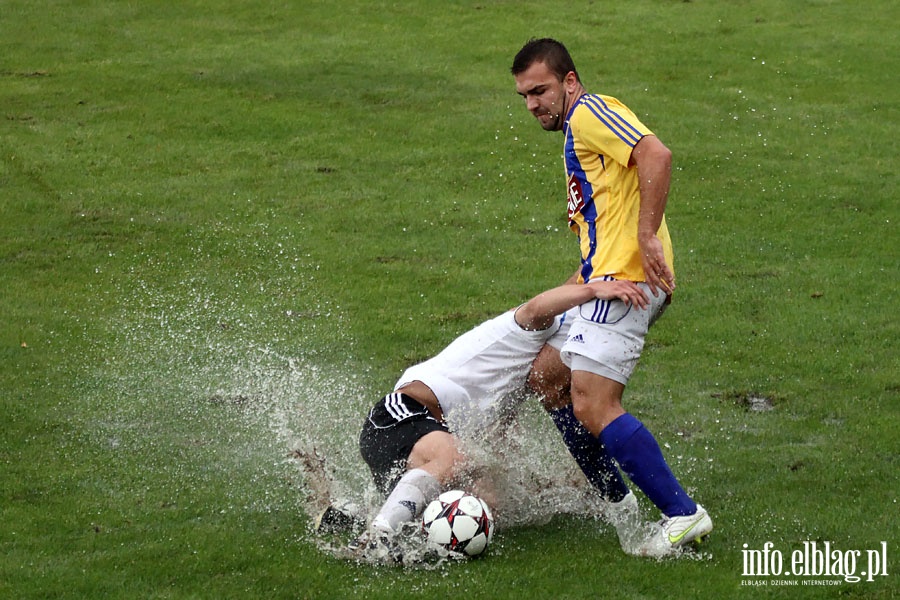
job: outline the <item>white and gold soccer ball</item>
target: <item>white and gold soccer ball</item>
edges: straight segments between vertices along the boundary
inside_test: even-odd
[[[486,550],[492,539],[494,528],[494,520],[488,505],[481,499],[462,490],[451,490],[443,493],[426,507],[423,513],[422,528],[429,542],[437,544],[452,552],[470,556],[477,556]]]

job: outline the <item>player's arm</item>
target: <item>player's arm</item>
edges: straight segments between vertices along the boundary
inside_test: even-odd
[[[635,146],[632,152],[631,161],[637,166],[641,199],[638,228],[638,239],[646,281],[655,295],[659,287],[670,294],[675,288],[674,275],[670,265],[666,262],[662,243],[657,236],[666,207],[671,175],[671,152],[655,135],[645,135]]]
[[[573,307],[584,303],[592,299],[619,299],[627,304],[645,308],[649,305],[649,300],[645,293],[633,282],[622,280],[617,281],[602,281],[579,285],[563,285],[546,291],[534,297],[516,310],[515,319],[519,326],[526,330],[544,330],[553,323],[555,316]]]

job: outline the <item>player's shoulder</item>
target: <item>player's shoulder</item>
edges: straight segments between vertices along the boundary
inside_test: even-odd
[[[582,138],[597,135],[602,139],[608,137],[612,141],[621,140],[631,147],[643,136],[653,132],[645,126],[629,107],[615,97],[601,94],[586,94],[579,101],[572,113],[569,124],[573,128],[573,136]],[[622,157],[626,163],[628,158]]]
[[[585,94],[579,100],[573,111],[572,118],[595,118],[607,114],[615,113],[620,111],[631,112],[625,103],[612,96],[601,94]]]

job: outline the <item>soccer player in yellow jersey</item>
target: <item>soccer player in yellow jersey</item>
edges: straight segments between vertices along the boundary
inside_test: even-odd
[[[568,50],[555,39],[532,39],[517,53],[511,69],[517,89],[528,109],[546,131],[563,131],[569,224],[578,237],[581,253],[580,267],[572,279],[574,284],[605,280],[629,280],[648,291],[651,303],[645,310],[616,301],[593,300],[583,304],[560,351],[544,348],[534,372],[564,373],[560,361],[571,369],[570,393],[575,416],[601,442],[617,464],[663,513],[661,524],[636,552],[657,557],[674,553],[684,544],[699,540],[713,529],[709,513],[688,496],[669,468],[654,437],[639,420],[622,408],[622,394],[643,349],[645,334],[667,306],[675,287],[672,245],[664,217],[671,172],[671,152],[624,104],[609,96],[586,93]]]

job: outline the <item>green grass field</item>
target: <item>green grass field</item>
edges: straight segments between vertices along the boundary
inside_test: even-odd
[[[900,4],[886,0],[550,2],[125,2],[4,0],[0,13],[0,598],[52,598],[889,598],[898,597],[900,368],[897,282],[900,277],[898,138],[900,134]],[[653,561],[624,556],[609,526],[572,516],[501,530],[488,557],[432,571],[362,565],[335,559],[311,541],[302,507],[306,484],[287,452],[311,444],[327,451],[340,481],[358,491],[368,480],[354,446],[361,418],[407,365],[431,355],[467,328],[565,279],[576,266],[577,248],[566,227],[560,136],[543,132],[516,96],[508,65],[523,41],[549,35],[567,43],[588,89],[620,97],[672,148],[676,162],[667,216],[676,247],[679,297],[653,331],[625,403],[656,434],[675,472],[713,515],[717,529],[696,559]],[[887,575],[850,584],[839,577],[744,577],[741,552],[771,542],[786,558],[812,541],[845,551],[887,549]],[[776,586],[782,580],[841,580],[836,586]],[[553,437],[542,421],[534,435]]]

